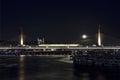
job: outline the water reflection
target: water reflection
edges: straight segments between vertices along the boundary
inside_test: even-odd
[[[25,77],[24,74],[24,62],[25,56],[24,55],[20,55],[20,57],[19,64],[20,62],[19,69],[19,80],[25,80],[24,77]]]
[[[83,73],[82,76],[82,80],[90,80],[89,73]]]
[[[101,67],[95,66],[97,67],[91,66],[85,66],[79,65],[81,66],[74,66],[73,68],[73,64],[59,61],[60,58],[53,57],[47,56],[48,57],[38,56],[25,56],[21,55],[21,56],[18,57],[18,56],[0,57],[1,61],[2,61],[0,67],[0,80],[120,80],[120,70],[115,67]],[[15,64],[17,65],[14,65]]]
[[[105,71],[106,69],[104,71],[104,68],[100,69],[99,67],[93,67],[93,68],[88,66],[84,66],[80,65],[82,66],[75,66],[74,69],[74,74],[78,79],[79,80],[112,80],[114,79],[109,79],[105,78],[109,76],[110,78],[111,77],[113,77],[108,75],[108,76],[105,74],[109,74],[105,72],[109,72],[108,71],[110,70],[106,71]],[[103,70],[102,71],[102,69],[103,69]],[[110,74],[111,74],[111,73],[110,72]]]
[[[101,74],[99,74],[97,75],[95,80],[106,80],[105,76]]]

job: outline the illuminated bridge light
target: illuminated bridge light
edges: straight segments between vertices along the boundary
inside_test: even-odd
[[[23,35],[21,35],[21,39],[20,44],[23,45],[24,45],[23,42]]]
[[[101,43],[101,37],[100,28],[99,26],[98,35],[98,46],[99,46],[103,45]]]
[[[23,46],[24,46],[24,41],[23,30],[21,29],[20,41],[20,45]]]
[[[61,46],[65,47],[72,46],[79,46],[79,44],[42,44],[38,46],[49,46],[47,47],[52,46]]]

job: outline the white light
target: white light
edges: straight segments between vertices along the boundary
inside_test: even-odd
[[[79,46],[79,44],[41,44],[38,46],[49,46],[47,47],[52,46],[64,46],[62,47],[66,46],[68,47],[69,46]]]
[[[100,28],[99,26],[98,33],[98,46],[99,46],[103,45],[101,43],[101,37]]]
[[[84,34],[82,37],[84,39],[88,38],[86,37],[88,36]]]
[[[20,41],[20,45],[23,46],[24,46],[24,40],[23,31],[21,29]]]
[[[51,49],[51,51],[55,51],[55,49]]]
[[[23,36],[21,34],[21,39],[20,44],[23,45]]]

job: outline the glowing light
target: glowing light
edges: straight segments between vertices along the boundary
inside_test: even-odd
[[[22,45],[23,47],[24,43],[23,33],[22,29],[21,31],[20,41],[20,45]]]
[[[24,77],[25,79],[24,72],[24,60],[25,56],[24,55],[20,55],[20,59],[19,72],[19,80],[25,80]]]
[[[55,51],[55,49],[51,49],[51,51]]]
[[[41,44],[38,46],[48,46],[46,47],[53,46],[68,46],[66,47],[71,46],[79,46],[79,44]]]
[[[69,46],[66,47],[69,48]]]
[[[87,38],[87,35],[83,34],[85,35],[82,35],[82,38],[85,39]]]
[[[24,60],[25,55],[20,55],[20,62],[23,62]]]
[[[21,39],[20,44],[23,45],[23,35],[21,35]]]
[[[101,46],[101,37],[100,28],[99,26],[98,35],[98,46]]]

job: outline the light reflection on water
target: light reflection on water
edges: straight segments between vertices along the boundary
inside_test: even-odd
[[[120,80],[120,75],[118,70],[106,69],[105,70],[100,68],[94,68],[82,66],[82,67],[73,68],[73,64],[72,63],[68,63],[59,61],[60,59],[61,58],[52,57],[32,56],[26,56],[22,55],[18,57],[14,56],[6,57],[0,57],[0,80]],[[15,64],[17,65],[14,65]]]
[[[89,73],[83,73],[82,76],[82,80],[90,80]]]
[[[19,64],[20,62],[19,69],[19,80],[24,80],[25,75],[24,72],[24,62],[25,56],[24,55],[20,55],[20,59],[19,62],[20,60]]]
[[[99,74],[96,76],[96,80],[106,80],[105,76],[101,74]]]

